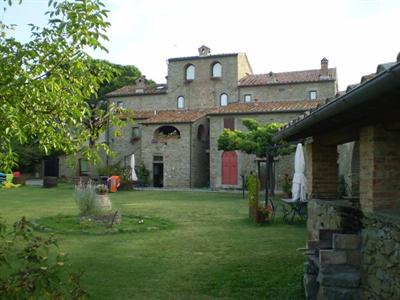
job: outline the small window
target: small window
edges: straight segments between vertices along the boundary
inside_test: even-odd
[[[228,103],[228,95],[224,93],[220,95],[220,106],[226,106]]]
[[[188,80],[194,80],[195,78],[195,66],[193,65],[188,65],[186,68],[186,74],[185,79]]]
[[[222,76],[222,67],[220,63],[218,62],[216,63],[214,63],[212,67],[212,77],[214,78],[218,78]]]
[[[252,96],[250,94],[246,94],[245,96],[244,94],[244,102],[247,103],[251,102]]]
[[[179,109],[183,109],[185,106],[185,100],[183,96],[179,96],[177,99],[177,108]]]
[[[124,105],[123,101],[117,101],[117,107],[119,108],[123,108],[124,106]]]
[[[154,156],[153,157],[153,161],[156,162],[163,162],[163,156],[160,156],[156,155]]]
[[[317,98],[317,91],[313,90],[314,91],[309,91],[309,100],[316,100]]]
[[[139,138],[141,137],[140,128],[138,127],[133,127],[132,130],[132,138],[134,139]]]
[[[229,129],[233,131],[235,130],[235,125],[234,118],[232,117],[227,117],[223,119],[224,123],[224,129]]]

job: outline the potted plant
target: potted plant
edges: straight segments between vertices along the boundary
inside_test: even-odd
[[[105,195],[108,191],[108,189],[106,185],[104,184],[97,184],[95,188],[96,194],[101,195]]]
[[[121,181],[120,186],[119,188],[122,190],[131,190],[133,189],[132,174],[131,167],[124,167],[126,168],[122,168],[120,172],[120,177]]]
[[[270,215],[273,211],[271,206],[269,205],[265,206],[260,206],[258,210],[258,223],[268,223],[270,220]]]
[[[142,164],[137,166],[135,168],[138,179],[137,185],[140,186],[144,187],[148,186],[150,173],[148,169]]]

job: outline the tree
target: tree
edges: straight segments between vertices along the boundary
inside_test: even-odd
[[[106,94],[123,87],[130,84],[134,83],[141,75],[140,70],[136,67],[132,65],[124,65],[114,64],[109,62],[105,60],[97,60],[98,62],[103,63],[111,67],[118,72],[117,74],[111,78],[111,80],[102,84],[97,93],[97,99],[104,100]]]
[[[87,129],[90,130],[91,134],[89,141],[89,146],[94,147],[97,139],[101,131],[105,130],[110,118],[112,117],[113,112],[107,108],[106,94],[136,81],[137,78],[141,76],[141,72],[133,65],[120,65],[111,63],[105,60],[94,60],[97,64],[102,64],[107,68],[112,68],[114,71],[110,79],[102,82],[96,94],[91,97],[88,101],[90,109],[90,116],[83,121]]]
[[[102,146],[109,154],[109,148],[105,144],[88,146],[86,142],[98,136],[98,131],[88,126],[84,121],[93,117],[88,100],[94,97],[101,85],[112,78],[114,71],[112,67],[92,59],[83,51],[88,48],[106,50],[102,43],[107,39],[105,32],[110,25],[106,20],[108,12],[100,0],[89,0],[57,1],[49,0],[48,24],[43,28],[30,24],[31,38],[28,42],[23,43],[10,36],[14,27],[0,22],[0,120],[0,170],[7,171],[19,160],[13,148],[13,140],[23,145],[33,141],[43,153],[48,154],[54,151],[69,154],[80,151],[88,160],[97,159],[97,150]],[[118,108],[110,106],[108,114],[104,115],[113,125],[121,126],[117,113]],[[13,1],[6,0],[11,5]]]
[[[267,164],[267,175],[266,198],[266,205],[268,200],[268,188],[273,196],[274,192],[274,186],[275,186],[273,170],[274,157],[278,155],[290,154],[293,150],[293,147],[287,146],[282,142],[276,143],[271,140],[283,124],[274,122],[266,124],[261,124],[257,121],[253,119],[243,119],[242,121],[244,126],[248,129],[248,132],[244,132],[237,130],[232,131],[225,128],[218,140],[218,150],[232,151],[237,150],[242,151],[248,154],[253,154],[260,158],[266,158]],[[277,143],[281,146],[276,147]],[[267,148],[269,149],[267,154]]]

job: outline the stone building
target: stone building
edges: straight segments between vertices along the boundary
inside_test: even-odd
[[[276,139],[296,140],[305,138],[306,148],[306,173],[310,198],[308,203],[307,240],[307,260],[304,279],[307,299],[400,299],[400,127],[400,101],[400,53],[396,62],[379,65],[376,73],[363,77],[361,83],[350,87],[347,92],[285,127],[277,134]],[[337,199],[338,161],[338,150],[344,147],[353,152],[342,162],[347,162],[352,177],[348,188],[349,194],[343,199]]]
[[[150,185],[162,187],[183,187],[240,188],[242,184],[242,175],[246,175],[256,167],[255,157],[234,151],[229,153],[217,150],[217,141],[224,128],[244,130],[241,118],[251,117],[264,122],[287,122],[307,110],[314,109],[337,94],[336,68],[328,68],[328,60],[323,58],[319,69],[280,73],[254,74],[245,53],[220,54],[212,55],[208,47],[202,45],[197,56],[173,58],[168,60],[167,84],[147,84],[145,77],[139,78],[134,85],[127,86],[107,94],[109,102],[134,111],[135,124],[124,128],[121,138],[111,138],[113,129],[109,129],[106,141],[116,153],[116,157],[107,161],[111,164],[119,161],[126,162],[131,154],[135,154],[138,164],[143,164],[150,172]],[[282,161],[277,163],[278,170],[285,169],[285,173],[291,173],[291,165]]]

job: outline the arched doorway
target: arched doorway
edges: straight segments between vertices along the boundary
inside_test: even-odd
[[[237,185],[238,183],[238,176],[237,155],[235,151],[224,151],[222,154],[222,178],[221,182],[222,184],[233,185]]]

